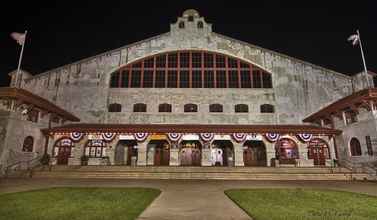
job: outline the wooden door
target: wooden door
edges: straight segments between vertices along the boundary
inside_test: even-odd
[[[243,153],[244,165],[247,166],[253,166],[252,150],[250,148],[246,148],[248,149],[245,149]]]
[[[71,154],[71,147],[67,147],[61,146],[63,147],[59,147],[57,160],[57,164],[60,165],[66,165],[68,164],[68,160]]]
[[[168,148],[167,150],[165,147],[162,151],[162,160],[161,165],[168,166],[169,166],[170,156],[170,149]]]
[[[192,164],[190,165],[195,166],[200,166],[201,164],[201,156],[200,149],[192,149],[191,157],[192,159]]]
[[[162,153],[162,149],[160,148],[155,148],[154,163],[155,166],[160,166],[161,164]]]
[[[323,147],[311,147],[313,148],[309,148],[310,154],[311,154],[314,161],[314,165],[320,166],[324,166],[326,161],[325,150]]]

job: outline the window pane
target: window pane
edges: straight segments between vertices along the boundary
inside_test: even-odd
[[[139,70],[134,70],[132,71],[131,84],[131,88],[138,88],[140,87],[141,79],[141,71]]]
[[[177,66],[177,54],[175,53],[173,54],[169,54],[168,57],[168,67],[171,68],[176,68]]]
[[[226,88],[226,72],[224,71],[217,71],[216,74],[217,88]]]
[[[139,62],[132,64],[132,68],[139,69],[142,67],[142,62]]]
[[[170,88],[177,88],[177,71],[169,71],[168,74],[168,83],[167,87]]]
[[[195,68],[200,68],[201,66],[201,53],[192,53],[192,67]]]
[[[123,70],[122,74],[121,77],[122,75],[121,83],[121,87],[124,88],[128,88],[129,82],[129,70]]]
[[[188,88],[189,86],[189,72],[187,71],[181,71],[180,74],[180,88]]]
[[[201,71],[192,71],[192,88],[201,88],[202,86]]]
[[[228,58],[228,67],[231,68],[237,68],[237,60],[233,58]]]
[[[235,70],[231,70],[233,71],[229,71],[229,88],[236,88],[240,87],[238,85],[238,72]]]
[[[240,61],[240,68],[246,69],[244,68],[249,69],[250,65],[247,63]]]
[[[225,68],[225,57],[221,55],[216,55],[216,67],[219,68]]]
[[[212,68],[213,66],[213,54],[204,53],[204,67],[208,68]]]
[[[183,68],[189,68],[189,53],[187,52],[183,52],[185,53],[180,53],[180,67]]]
[[[251,83],[250,72],[247,70],[242,70],[241,73],[241,88],[251,88]]]
[[[214,88],[214,72],[212,71],[205,71],[204,74],[204,88]]]
[[[149,88],[153,87],[153,71],[151,70],[146,70],[148,71],[144,71],[143,87],[145,88]]]
[[[156,76],[155,87],[158,88],[165,88],[165,71],[156,71]]]
[[[156,57],[156,67],[159,68],[164,68],[166,65],[166,56],[164,55],[160,55]]]
[[[261,82],[260,71],[254,70],[253,73],[253,88],[261,88]]]
[[[144,61],[144,68],[153,68],[154,66],[154,58],[150,58]]]

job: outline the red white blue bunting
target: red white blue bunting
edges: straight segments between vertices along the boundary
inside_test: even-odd
[[[138,132],[139,133],[134,133],[134,136],[136,140],[140,142],[146,140],[146,138],[147,138],[149,134],[148,133]]]
[[[203,141],[207,142],[211,141],[214,137],[214,133],[201,133],[199,135],[200,137]]]
[[[168,133],[168,137],[170,141],[176,142],[179,141],[179,140],[182,136],[182,134],[180,133]]]
[[[73,140],[71,141],[77,142],[81,140],[83,136],[83,133],[79,132],[73,132],[71,133],[70,134],[70,138]]]
[[[111,141],[115,138],[116,134],[115,133],[105,132],[106,133],[102,133],[102,136],[103,140],[107,141],[105,142],[109,142]]]
[[[300,140],[304,142],[308,142],[312,139],[313,135],[311,134],[305,133],[301,133],[296,136],[300,139]]]
[[[247,136],[247,134],[243,133],[233,133],[232,136],[235,141],[239,143],[245,141]]]
[[[62,139],[61,142],[61,146],[71,146],[72,144],[72,143],[71,139],[65,138],[66,139]]]
[[[279,139],[280,135],[281,134],[275,133],[266,133],[265,136],[267,140],[271,142],[275,142]]]

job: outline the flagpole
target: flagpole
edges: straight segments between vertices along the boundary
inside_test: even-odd
[[[16,81],[15,85],[16,89],[18,86],[19,76],[20,70],[23,54],[24,48],[24,44],[25,46],[26,40],[27,30],[25,30],[24,36],[25,36],[24,38],[24,42],[23,42],[20,54],[18,65],[16,76],[15,82]],[[19,86],[20,88],[21,86],[21,81]]]
[[[367,88],[370,88],[370,84],[368,76],[367,68],[364,55],[362,44],[360,35],[359,30],[357,30],[358,40],[359,40],[361,53],[364,67],[364,72],[367,82]]]

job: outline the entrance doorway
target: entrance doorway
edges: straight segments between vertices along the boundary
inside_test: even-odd
[[[57,164],[60,165],[68,165],[68,161],[69,159],[72,155],[74,146],[72,140],[68,138],[64,138],[59,140],[55,143],[54,150],[54,155],[57,159]]]
[[[249,140],[244,143],[243,157],[245,166],[267,166],[266,148],[264,142],[260,141]]]
[[[212,165],[215,166],[234,166],[234,150],[232,142],[229,140],[214,140],[212,143],[212,148],[211,155]]]
[[[330,159],[329,148],[327,144],[324,140],[317,138],[315,138],[310,141],[308,145],[308,158],[314,160],[314,165],[319,166],[325,166],[326,164],[326,159]]]
[[[151,140],[148,144],[148,146],[147,147],[150,152],[151,148],[154,148],[153,163],[154,166],[169,166],[170,156],[170,145],[168,141],[166,140]]]
[[[300,158],[299,157],[299,154],[297,144],[292,140],[288,138],[282,138],[276,143],[275,147],[276,153],[276,157],[279,161],[280,164],[296,164],[296,159]]]
[[[115,165],[131,165],[131,163],[132,157],[137,158],[137,150],[136,145],[137,147],[137,142],[134,140],[120,140],[116,146],[115,149],[114,161]]]
[[[201,152],[202,146],[200,142],[196,140],[191,141],[189,140],[185,140],[181,142],[180,156],[180,164],[183,166],[201,166]]]

